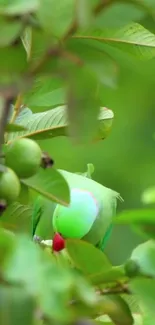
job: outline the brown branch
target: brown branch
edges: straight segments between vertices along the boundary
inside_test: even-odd
[[[103,290],[99,290],[96,292],[100,295],[104,295],[119,294],[131,294],[131,293],[129,289],[127,284],[122,284],[124,285],[119,285],[118,287],[118,285],[114,287],[102,289]]]
[[[126,284],[116,285],[115,287],[111,287],[110,289],[110,287],[99,290],[99,288],[96,292],[96,294],[101,295],[99,296],[106,295],[122,294],[126,294],[130,295],[132,294],[129,289],[128,286],[127,282]],[[78,301],[74,299],[69,302],[69,305],[73,305],[77,303]]]
[[[5,128],[7,123],[7,119],[9,114],[11,105],[13,101],[13,100],[12,96],[7,96],[9,97],[4,98],[4,108],[3,106],[1,115],[0,124],[0,154],[2,153],[2,149],[1,148],[4,142],[4,138]]]
[[[16,119],[19,113],[22,103],[22,95],[20,92],[19,95],[18,95],[14,106],[14,110],[11,118],[10,123],[14,123],[14,122]]]
[[[96,16],[102,11],[108,7],[108,6],[114,2],[114,0],[101,0],[98,5],[94,8],[93,12],[94,16]],[[75,20],[66,34],[63,39],[63,41],[70,37],[71,36],[77,31],[78,27],[78,22]]]
[[[54,57],[60,56],[61,52],[61,50],[59,46],[55,47],[52,47],[46,51],[39,61],[37,61],[35,65],[31,67],[31,68],[28,74],[29,77],[35,76],[48,60],[49,58]]]
[[[36,64],[37,65],[32,66],[29,72],[29,77],[36,75],[43,66],[51,57],[55,57],[59,56],[60,57],[64,57],[68,59],[72,62],[78,65],[82,65],[83,63],[79,57],[74,54],[63,50],[61,46],[65,40],[74,34],[78,28],[78,22],[75,20],[66,34],[61,41],[61,43],[54,47],[53,46],[47,50],[43,56]],[[113,3],[114,0],[103,0],[99,2],[99,4],[93,9],[94,16],[98,15],[98,14],[112,3]]]

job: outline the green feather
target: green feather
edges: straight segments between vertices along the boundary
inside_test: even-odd
[[[77,200],[76,199],[76,194],[73,201],[78,201],[72,205],[72,209],[69,210],[68,208],[61,205],[57,205],[41,196],[38,197],[34,205],[32,216],[32,235],[36,234],[43,239],[51,239],[53,235],[53,229],[61,233],[61,230],[65,231],[67,238],[80,238],[89,242],[96,246],[100,249],[103,250],[110,236],[113,227],[112,224],[112,220],[116,213],[117,199],[123,201],[118,193],[92,180],[92,174],[94,171],[94,166],[91,164],[87,164],[87,171],[81,175],[77,173],[74,174],[63,170],[58,170],[65,178],[69,185],[72,194],[74,188],[78,189],[79,193],[83,191],[88,194],[82,199],[77,191]],[[66,224],[61,221],[61,214],[67,220]],[[95,211],[95,204],[98,208],[97,213]],[[56,214],[58,219],[56,221]],[[71,217],[72,222],[69,221]]]
[[[40,195],[36,200],[34,204],[32,215],[32,237],[34,236],[38,225],[40,220],[43,213],[43,199]]]
[[[89,242],[96,246],[97,244],[100,249],[103,249],[111,233],[112,229],[112,220],[116,213],[117,199],[123,200],[118,193],[108,188],[107,188],[91,179],[85,177],[81,175],[73,174],[66,171],[60,170],[60,172],[65,178],[69,185],[71,193],[72,193],[74,189],[78,189],[82,191],[86,191],[90,193],[94,197],[99,208],[94,220],[91,218],[90,223],[87,228],[87,234],[84,229],[79,230],[79,238]],[[54,226],[56,221],[58,226],[54,229],[63,235],[65,220],[66,222],[65,228],[68,227],[67,238],[77,238],[77,232],[75,237],[72,231],[72,227],[70,227],[70,222],[72,223],[75,219],[75,226],[80,227],[80,222],[81,222],[81,227],[85,227],[82,224],[83,220],[78,222],[78,217],[89,220],[89,214],[91,214],[91,211],[87,210],[87,213],[84,206],[84,215],[81,211],[84,205],[91,205],[88,201],[83,202],[81,197],[81,201],[77,204],[75,199],[73,203],[71,200],[71,206],[67,208],[62,206],[58,208],[57,213],[54,213],[53,220]],[[84,236],[80,237],[83,232]],[[78,191],[77,193],[77,200],[78,198]],[[79,205],[81,207],[79,210]]]

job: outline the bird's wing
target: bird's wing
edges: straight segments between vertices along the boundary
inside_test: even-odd
[[[41,217],[41,216],[43,212],[43,210],[42,199],[40,195],[36,200],[34,204],[32,215],[32,238],[35,234],[35,232]]]

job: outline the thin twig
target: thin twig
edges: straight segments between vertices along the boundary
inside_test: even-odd
[[[99,4],[95,7],[94,12],[95,17],[98,13],[99,14],[103,9],[105,9],[115,1],[113,0],[101,0]]]
[[[123,284],[123,285],[112,287],[110,289],[110,287],[99,290],[99,288],[96,292],[96,294],[98,294],[100,296],[109,295],[122,294],[126,294],[131,295],[131,293],[128,287],[128,284]],[[74,305],[74,304],[78,303],[78,301],[74,299],[69,302],[69,305]]]
[[[53,47],[53,46],[47,50],[38,62],[33,66],[31,68],[29,72],[29,76],[35,76],[40,70],[48,61],[51,57],[65,57],[71,61],[72,62],[78,65],[82,65],[83,63],[79,57],[74,54],[63,50],[61,46],[66,39],[70,37],[76,32],[78,28],[78,24],[76,20],[75,20],[66,34],[61,41],[61,44],[57,44],[59,45]],[[94,9],[93,14],[94,12],[94,16],[96,16],[103,10],[112,3],[113,3],[114,0],[102,0]]]
[[[130,290],[129,289],[127,284],[124,284],[122,285],[109,288],[105,288],[97,291],[98,294],[103,295],[119,294],[131,294]]]
[[[14,107],[14,110],[11,118],[10,123],[14,123],[14,122],[16,119],[19,113],[20,108],[22,104],[22,94],[20,93],[17,97]]]
[[[51,57],[56,57],[60,56],[61,52],[61,50],[59,46],[55,46],[57,47],[52,47],[46,51],[39,61],[37,61],[35,65],[31,67],[31,71],[30,69],[29,74],[30,77],[35,76]]]
[[[4,138],[5,128],[7,123],[7,119],[9,114],[11,105],[13,100],[13,98],[8,96],[8,97],[4,99],[4,108],[3,106],[2,111],[0,123],[0,155],[3,154],[2,151],[2,146],[4,142]]]
[[[93,12],[94,16],[96,16],[102,11],[108,7],[108,6],[114,2],[114,0],[101,0],[99,4],[94,8]],[[78,22],[75,20],[66,34],[63,39],[64,42],[67,38],[71,37],[77,30],[78,28]]]

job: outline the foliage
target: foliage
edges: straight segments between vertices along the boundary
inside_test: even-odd
[[[0,158],[0,178],[6,172],[5,155],[14,140],[26,137],[36,141],[45,141],[64,136],[71,139],[76,147],[80,144],[87,145],[107,139],[113,124],[114,114],[112,110],[106,107],[105,92],[117,89],[122,65],[127,75],[129,70],[134,71],[143,80],[154,81],[155,39],[155,4],[154,0],[131,0],[125,1],[109,0],[105,1],[95,0],[65,0],[61,1],[49,0],[14,0],[0,2]],[[65,250],[57,254],[52,252],[52,213],[56,203],[68,206],[70,202],[70,193],[67,181],[60,171],[55,167],[56,161],[53,155],[43,151],[39,170],[31,178],[19,179],[21,190],[15,201],[8,204],[7,199],[15,192],[15,184],[10,182],[6,196],[5,191],[9,183],[3,185],[0,200],[0,324],[17,325],[79,324],[132,325],[151,325],[154,320],[155,278],[155,208],[127,209],[118,214],[114,221],[116,223],[129,225],[145,242],[134,249],[129,259],[125,260],[123,264],[115,266],[109,259],[106,254],[84,241],[67,239]],[[42,221],[47,220],[50,229],[44,229],[45,238],[39,238],[39,226],[33,238],[34,229],[39,225],[33,223],[33,204],[39,194],[44,198]],[[143,204],[155,204],[155,190],[153,186],[142,193]],[[94,164],[88,164],[83,176],[91,178],[94,171]],[[147,28],[148,20],[154,22]],[[64,149],[61,144],[62,154]]]

